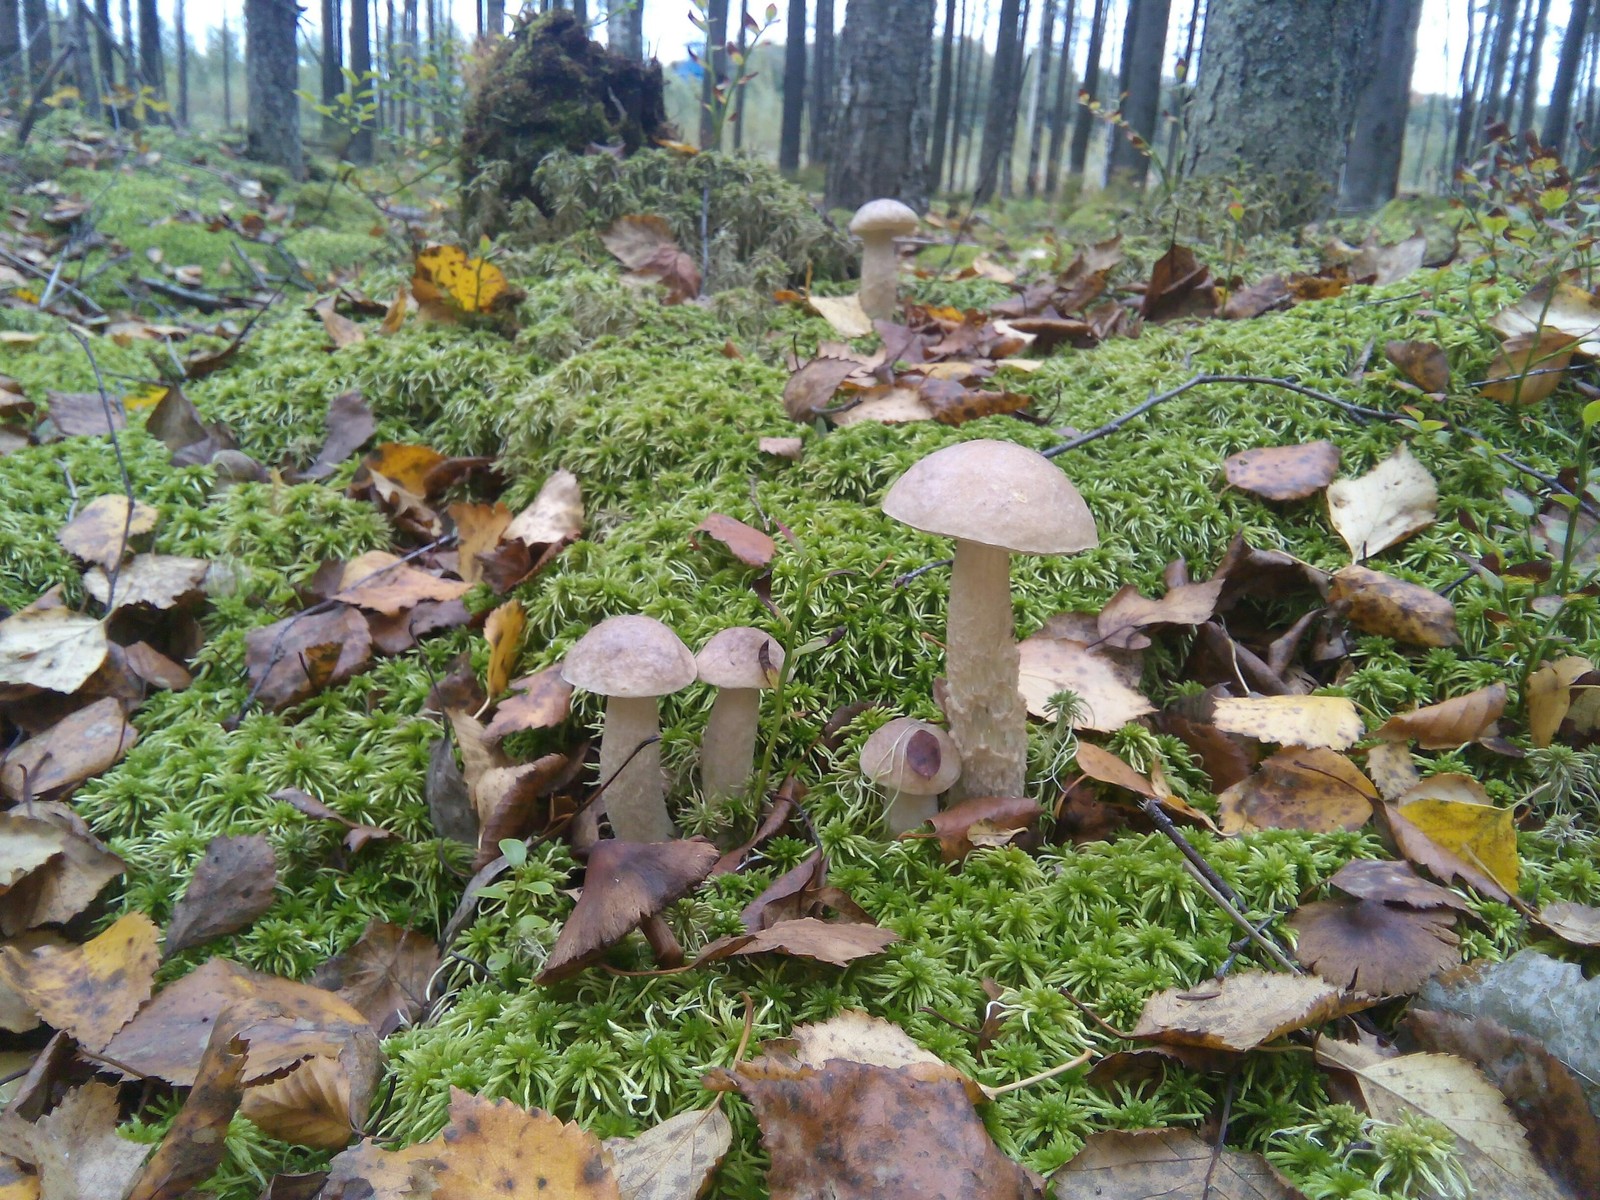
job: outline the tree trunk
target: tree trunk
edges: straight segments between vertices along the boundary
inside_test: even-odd
[[[707,22],[705,47],[701,63],[704,73],[701,92],[702,105],[700,118],[699,141],[701,150],[720,149],[721,119],[726,113],[725,107],[731,97],[726,88],[726,52],[729,0],[708,0],[706,11]]]
[[[1366,65],[1364,51],[1371,0],[1303,0],[1289,5],[1270,0],[1214,0],[1207,19],[1202,48],[1204,67],[1196,90],[1194,131],[1185,157],[1188,173],[1198,175],[1225,174],[1243,168],[1274,180],[1286,193],[1280,213],[1285,221],[1297,221],[1327,208],[1326,188],[1336,182],[1344,157],[1346,139]]]
[[[826,163],[831,149],[831,131],[835,94],[835,63],[834,0],[815,0],[815,12],[809,87],[810,120],[808,158],[811,163]]]
[[[345,89],[342,74],[342,25],[339,0],[320,0],[321,30],[321,53],[320,88],[322,105],[334,111],[323,119],[323,137],[331,142],[341,137],[341,128],[338,116],[338,99]]]
[[[645,57],[645,43],[643,31],[643,15],[645,7],[645,0],[637,0],[627,15],[629,44],[632,58],[641,62]]]
[[[1030,106],[1028,162],[1025,180],[1025,194],[1030,199],[1037,196],[1043,148],[1043,132],[1048,120],[1048,98],[1047,94],[1053,50],[1056,0],[1044,0],[1038,47],[1038,64]]]
[[[642,1],[629,5],[628,0],[607,0],[607,18],[606,25],[608,46],[614,51],[636,61],[643,58],[642,42],[638,36],[638,18],[642,9]]]
[[[1518,24],[1519,0],[1498,0],[1499,19],[1492,45],[1487,76],[1481,94],[1483,101],[1481,109],[1484,121],[1493,121],[1500,118],[1504,93],[1505,77]]]
[[[224,112],[224,129],[232,128],[232,69],[233,51],[232,40],[226,13],[223,13],[221,24],[221,62]],[[366,0],[356,0],[361,4]]]
[[[1121,114],[1125,123],[1121,128],[1114,129],[1107,160],[1106,183],[1119,181],[1142,188],[1147,178],[1159,114],[1166,38],[1170,16],[1170,0],[1132,0],[1124,36],[1120,88],[1122,95]],[[1135,135],[1143,145],[1134,143]]]
[[[371,101],[373,83],[369,77],[372,71],[370,9],[371,0],[349,0],[349,29],[348,33],[350,66],[355,94],[352,98],[357,109]],[[370,120],[363,120],[350,139],[346,153],[347,158],[353,163],[363,165],[371,163],[373,155],[373,132]]]
[[[1368,36],[1376,55],[1356,108],[1355,120],[1341,186],[1339,208],[1348,211],[1371,211],[1379,208],[1397,195],[1406,127],[1410,109],[1411,89],[1423,0],[1377,0]]]
[[[929,178],[935,191],[942,185],[946,148],[950,132],[952,94],[954,89],[955,43],[957,0],[945,0],[938,80],[936,94],[929,165]]]
[[[189,123],[189,61],[186,22],[185,0],[175,0],[174,23],[177,82],[176,119],[179,127],[187,127]]]
[[[505,0],[486,0],[485,11],[484,32],[491,36],[503,36],[505,31]]]
[[[157,0],[137,0],[140,77],[143,84],[151,89],[156,96],[164,99],[166,95],[165,65],[161,36],[161,22]]]
[[[825,193],[827,207],[854,208],[872,198],[893,197],[920,211],[925,208],[929,187],[926,170],[927,104],[931,81],[933,0],[850,0],[841,42],[837,116],[832,133],[833,151],[829,159]]]
[[[737,151],[743,148],[743,128],[745,112],[746,87],[739,85],[737,81],[742,78],[747,68],[748,44],[747,29],[748,19],[748,0],[740,0],[739,7],[737,47],[739,61],[731,66],[728,74],[729,88],[728,102],[732,107],[731,117],[733,128],[733,149]]]
[[[791,175],[799,169],[806,90],[807,45],[806,40],[807,0],[789,0],[787,12],[779,160],[779,169]]]
[[[0,0],[0,104],[16,109],[25,77],[21,26],[21,13],[18,0]]]
[[[297,96],[298,76],[297,24],[298,10],[296,0],[246,0],[246,64],[248,103],[247,155],[254,159],[286,168],[296,180],[302,177],[304,169],[300,137]]]
[[[587,0],[571,0],[571,9],[581,25],[588,26],[588,21]]]
[[[1058,58],[1059,65],[1051,116],[1050,140],[1046,160],[1044,183],[1045,196],[1053,199],[1058,192],[1061,166],[1071,114],[1070,107],[1074,80],[1072,59],[1075,40],[1075,0],[1066,0],[1061,49]]]
[[[1082,91],[1091,101],[1098,97],[1107,12],[1107,0],[1095,0],[1095,4]],[[1070,153],[1069,172],[1073,177],[1082,177],[1085,168],[1094,115],[1086,105],[1080,104],[1076,114]]]
[[[1540,75],[1551,0],[1540,0],[1533,22],[1527,65],[1524,70],[1521,104],[1521,118],[1515,127],[1520,130],[1535,129]]]
[[[1558,152],[1566,141],[1570,124],[1576,82],[1581,65],[1586,34],[1590,18],[1591,0],[1572,0],[1572,8],[1564,35],[1541,140],[1548,149]]]
[[[1467,37],[1462,59],[1461,80],[1461,97],[1456,116],[1454,162],[1458,165],[1465,162],[1472,139],[1472,128],[1476,119],[1477,93],[1486,59],[1486,50],[1489,40],[1489,22],[1487,16],[1480,30],[1473,21],[1473,7],[1469,4],[1466,9]]]
[[[1027,31],[1030,20],[1031,0],[1021,0],[1021,11],[1018,19],[1013,64],[1013,76],[1006,94],[1005,129],[1001,142],[1001,153],[996,179],[996,186],[1001,199],[1012,199],[1014,174],[1013,157],[1023,95],[1027,89],[1031,59],[1027,52]]]
[[[131,4],[131,0],[120,0],[119,9],[124,57],[123,64],[123,83],[129,90],[136,90],[138,85],[136,58],[136,46]]]
[[[1019,24],[1020,0],[1001,0],[995,56],[987,98],[979,160],[979,174],[974,193],[975,203],[986,203],[995,192],[1016,87],[1021,46]]]
[[[71,17],[65,35],[70,38],[72,49],[71,70],[80,94],[79,101],[83,113],[100,115],[100,95],[98,77],[93,60],[93,45],[90,36],[87,7],[81,0],[69,0]]]
[[[41,86],[55,55],[50,24],[50,12],[48,0],[23,0],[22,31],[27,41],[28,83],[30,88],[36,90]]]
[[[115,46],[111,14],[110,0],[95,0],[96,29],[95,34],[96,51],[100,77],[108,89],[114,85],[116,78]]]

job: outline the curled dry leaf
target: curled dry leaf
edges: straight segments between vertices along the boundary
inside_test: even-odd
[[[504,532],[504,539],[519,541],[531,548],[561,546],[575,540],[582,534],[584,526],[584,512],[581,487],[576,476],[568,470],[556,470],[547,478],[533,502],[513,519]]]
[[[792,374],[784,386],[782,398],[785,409],[792,420],[804,423],[814,420],[830,407],[835,393],[846,378],[858,370],[862,364],[853,359],[819,356],[804,364]],[[932,414],[927,414],[919,419],[927,419]]]
[[[205,560],[190,557],[152,554],[138,554],[125,564],[113,579],[99,566],[94,567],[84,574],[85,590],[111,611],[144,604],[159,610],[166,610],[193,600],[200,595],[209,565]]]
[[[278,862],[269,841],[262,835],[217,836],[211,840],[171,918],[167,933],[165,953],[169,956],[245,927],[267,911],[274,904]]]
[[[1208,981],[1191,988],[1173,988],[1148,998],[1132,1037],[1164,1043],[1245,1052],[1295,1030],[1312,1027],[1370,1006],[1374,998],[1349,995],[1320,978],[1251,970],[1236,972],[1219,981]]]
[[[75,693],[99,668],[108,654],[108,644],[103,624],[99,619],[58,607],[25,610],[0,621],[0,684],[26,685],[67,694]]]
[[[803,439],[799,437],[778,437],[772,436],[758,438],[758,449],[761,453],[791,461],[798,461],[803,451]]]
[[[213,1030],[193,1087],[178,1114],[128,1194],[127,1200],[175,1200],[192,1195],[192,1188],[214,1174],[228,1152],[226,1133],[243,1095],[242,1077],[246,1060],[246,1042],[222,1021]]]
[[[764,568],[770,564],[776,552],[776,545],[770,536],[736,519],[720,513],[710,513],[690,535],[703,534],[721,544],[739,561],[755,568]]]
[[[1151,799],[1157,799],[1157,792],[1150,779],[1142,775],[1119,757],[1091,743],[1079,743],[1076,755],[1076,760],[1079,770],[1098,781],[1128,790]]]
[[[1489,323],[1493,328],[1508,336],[1532,333],[1539,329],[1556,330],[1580,341],[1577,351],[1589,357],[1600,357],[1600,298],[1574,282],[1575,275],[1556,282],[1553,288],[1548,282],[1532,288],[1516,303],[1497,314]]]
[[[366,668],[373,650],[369,625],[355,609],[341,605],[331,610],[292,617],[252,631],[246,636],[246,666],[257,698],[264,708],[274,711],[296,704],[330,686],[338,686]]]
[[[694,1200],[705,1193],[711,1177],[732,1146],[733,1128],[719,1106],[680,1113],[631,1138],[608,1138],[603,1143],[624,1200]]]
[[[1539,925],[1571,944],[1593,948],[1600,947],[1600,908],[1571,902],[1552,902],[1541,909],[1536,918]]]
[[[1385,801],[1396,801],[1422,781],[1408,742],[1380,742],[1369,748],[1366,754],[1366,772]]]
[[[458,573],[464,582],[475,584],[482,578],[483,569],[477,555],[494,551],[513,516],[505,505],[497,501],[493,504],[457,503],[450,506],[448,512],[457,529]]]
[[[1530,406],[1549,398],[1562,383],[1578,339],[1558,329],[1541,326],[1538,330],[1513,335],[1505,340],[1486,373],[1487,383],[1479,389],[1485,397],[1501,402]]]
[[[841,338],[854,339],[869,336],[874,332],[873,320],[862,310],[858,294],[851,294],[846,296],[832,297],[808,295],[805,300],[806,307],[824,319]]]
[[[1139,630],[1160,625],[1199,625],[1211,619],[1226,579],[1216,578],[1203,583],[1185,583],[1171,588],[1158,600],[1146,599],[1131,585],[1124,586],[1107,603],[1097,618],[1097,628],[1100,640],[1110,647],[1122,649],[1144,649],[1151,643]]]
[[[1330,520],[1356,560],[1369,558],[1432,524],[1437,518],[1438,497],[1437,484],[1430,472],[1411,453],[1408,444],[1402,443],[1391,455],[1372,470],[1358,478],[1336,480],[1326,488]]]
[[[358,940],[345,951],[320,965],[310,978],[311,985],[334,992],[367,1018],[381,1038],[416,1019],[427,1002],[429,984],[441,958],[437,944],[421,933],[376,919],[370,921]]]
[[[1496,723],[1504,711],[1508,696],[1507,686],[1502,682],[1438,703],[1391,717],[1374,735],[1385,741],[1416,741],[1420,748],[1428,750],[1455,749],[1497,733]]]
[[[130,502],[126,495],[119,493],[98,497],[83,507],[57,535],[59,544],[75,557],[108,570],[119,564],[131,548],[132,541],[153,532],[160,515],[155,508],[140,501]]]
[[[388,616],[393,616],[427,601],[439,602],[460,599],[470,588],[463,581],[442,579],[401,560],[398,556],[381,551],[369,551],[346,564],[334,599]]]
[[[1450,372],[1448,359],[1443,349],[1432,342],[1413,340],[1391,340],[1385,344],[1384,355],[1401,370],[1411,382],[1425,393],[1442,394],[1449,390]]]
[[[947,864],[959,861],[979,847],[1007,844],[1036,830],[1042,811],[1036,802],[1026,797],[973,797],[961,801],[939,812],[927,822],[940,845],[941,861]],[[921,836],[915,830],[901,835],[901,840]]]
[[[1415,909],[1386,903],[1380,900],[1338,898],[1304,904],[1288,917],[1288,925],[1297,933],[1296,958],[1324,979],[1341,989],[1380,997],[1413,993],[1428,979],[1460,962],[1459,940],[1453,930],[1456,914],[1446,909]]]
[[[1347,757],[1323,748],[1286,747],[1266,760],[1254,775],[1226,790],[1220,797],[1219,824],[1225,834],[1272,828],[1325,832],[1358,829],[1369,820],[1378,794],[1375,787]]]
[[[313,819],[330,821],[345,827],[347,831],[342,843],[353,853],[358,851],[369,842],[389,839],[397,836],[391,831],[383,828],[351,821],[336,810],[321,801],[298,789],[284,788],[272,793],[272,799],[283,801]]]
[[[120,701],[109,697],[94,702],[68,715],[44,732],[26,741],[6,756],[0,768],[0,793],[15,802],[63,791],[110,768],[123,757],[138,739]]]
[[[626,215],[618,218],[599,234],[602,243],[629,271],[632,277],[641,281],[659,281],[667,291],[662,303],[673,304],[692,299],[699,294],[701,283],[700,272],[692,257],[680,249],[666,220],[657,215]]]
[[[301,477],[308,480],[326,479],[343,462],[370,439],[376,427],[376,417],[359,389],[352,389],[336,396],[329,402],[326,420],[326,441],[311,465]]]
[[[344,1149],[366,1120],[372,1092],[371,1081],[358,1077],[353,1098],[351,1073],[336,1059],[317,1055],[298,1064],[286,1075],[252,1087],[244,1093],[240,1112],[271,1138],[315,1149],[338,1151]]]
[[[365,342],[365,334],[361,327],[352,320],[336,311],[337,294],[324,297],[313,305],[313,309],[319,318],[335,349],[341,349]]]
[[[527,624],[523,605],[518,600],[510,600],[500,605],[489,614],[485,624],[485,637],[490,650],[487,674],[487,690],[490,696],[497,696],[505,692],[509,686],[513,668],[521,649],[522,637]]]
[[[489,740],[498,741],[513,732],[558,726],[568,718],[574,688],[561,677],[561,663],[556,664],[511,682],[510,686],[514,694],[499,704],[484,733]]]
[[[1536,747],[1550,747],[1571,713],[1580,690],[1589,694],[1600,693],[1600,671],[1588,658],[1573,655],[1541,666],[1529,679],[1526,699],[1531,740]],[[1592,727],[1586,730],[1573,729],[1575,733],[1595,733]]]
[[[1151,1200],[1158,1197],[1168,1200],[1203,1196],[1215,1200],[1299,1200],[1300,1193],[1288,1186],[1260,1154],[1216,1147],[1190,1130],[1152,1129],[1133,1131],[1104,1131],[1091,1134],[1075,1157],[1050,1177],[1057,1196],[1095,1197],[1101,1200]]]
[[[1353,626],[1363,632],[1389,637],[1405,644],[1428,647],[1452,646],[1460,643],[1454,607],[1448,599],[1429,589],[1365,567],[1352,564],[1333,574],[1329,604]]]
[[[1323,490],[1333,481],[1338,469],[1340,451],[1330,441],[1321,440],[1311,443],[1278,447],[1262,447],[1235,453],[1224,462],[1226,479],[1232,486],[1273,501],[1290,501],[1303,499]]]
[[[85,910],[107,883],[123,873],[124,863],[93,836],[85,822],[62,802],[37,802],[0,814],[0,830],[9,846],[13,838],[28,841],[41,836],[49,839],[53,852],[0,893],[0,935],[12,937],[40,925],[65,923]]]
[[[861,958],[878,954],[900,939],[897,933],[874,924],[851,921],[828,922],[812,916],[775,921],[752,932],[724,937],[708,945],[695,960],[696,965],[733,957],[747,957],[764,953],[776,953],[843,967]]]
[[[1075,723],[1077,728],[1109,733],[1155,710],[1139,689],[1140,659],[1135,653],[1092,644],[1098,639],[1091,619],[1086,619],[1087,628],[1081,629],[1082,637],[1054,637],[1055,620],[1020,643],[1019,689],[1031,715],[1048,720],[1056,717],[1050,706],[1051,697],[1061,691],[1070,691],[1081,701],[1082,715]]]
[[[1269,696],[1243,698],[1219,697],[1210,704],[1210,723],[1222,731],[1282,745],[1343,750],[1351,748],[1364,734],[1364,725],[1353,702],[1342,697]]]
[[[42,945],[24,953],[10,946],[0,947],[0,980],[52,1027],[67,1032],[90,1051],[98,1052],[131,1020],[152,991],[154,975],[159,959],[157,948],[158,930],[144,914],[135,913],[124,916],[86,944],[61,947]]]

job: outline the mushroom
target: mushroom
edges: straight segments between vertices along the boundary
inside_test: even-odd
[[[859,755],[862,774],[884,788],[890,798],[885,817],[890,834],[896,836],[916,828],[938,812],[937,796],[950,788],[962,773],[962,761],[954,741],[945,731],[926,722],[903,716],[887,722],[868,738]]]
[[[701,745],[701,779],[706,796],[734,796],[743,790],[751,775],[758,727],[760,690],[774,685],[785,656],[782,649],[770,635],[752,626],[726,628],[712,637],[695,658],[700,680],[718,689]]]
[[[859,300],[862,309],[871,319],[887,319],[894,314],[897,304],[897,258],[894,241],[897,236],[909,234],[917,228],[919,218],[913,210],[895,199],[876,199],[863,204],[856,212],[849,225],[850,232],[861,238],[863,247]]]
[[[1050,461],[1032,449],[997,440],[975,440],[943,448],[917,462],[891,486],[882,503],[884,513],[916,529],[955,538],[946,638],[947,716],[963,765],[960,796],[1024,796],[1027,744],[1025,704],[1019,693],[1019,663],[1009,585],[1009,554],[1070,554],[1099,544],[1094,520],[1077,490]]]
[[[659,736],[658,698],[686,687],[696,678],[695,657],[673,632],[655,619],[639,615],[624,615],[601,621],[573,646],[562,667],[561,676],[569,685],[608,697],[600,748],[600,779],[609,782],[603,798],[616,838],[627,841],[650,842],[671,840],[676,835],[666,804],[658,741],[640,744]]]

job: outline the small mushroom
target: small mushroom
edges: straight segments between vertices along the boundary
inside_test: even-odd
[[[1009,554],[1070,554],[1098,545],[1096,525],[1078,491],[1049,459],[1027,447],[996,440],[975,440],[943,448],[917,462],[891,486],[882,503],[884,513],[916,529],[955,538],[946,640],[947,716],[964,767],[958,797],[1024,795],[1027,743],[1025,706],[1019,692],[1019,663],[1009,582]]]
[[[893,719],[870,735],[860,753],[860,771],[887,791],[889,802],[885,817],[890,834],[895,837],[921,825],[938,812],[938,796],[954,784],[962,771],[962,762],[956,744],[945,731],[929,723],[907,717]]]
[[[860,306],[870,319],[887,319],[893,315],[897,306],[897,255],[894,243],[895,237],[915,232],[919,219],[913,210],[895,199],[875,199],[862,205],[851,220],[849,230],[862,239],[863,251],[859,298]]]
[[[700,680],[720,690],[711,709],[701,748],[701,782],[706,796],[733,796],[745,789],[752,771],[758,727],[760,690],[773,687],[784,659],[783,650],[771,636],[758,628],[743,626],[722,630],[710,639],[695,658]]]
[[[695,659],[689,650],[668,627],[649,617],[628,614],[603,620],[573,646],[562,667],[561,677],[573,686],[608,697],[600,748],[600,779],[610,781],[603,796],[615,836],[624,841],[651,842],[671,840],[676,835],[666,804],[658,741],[639,747],[659,734],[658,698],[688,686],[696,677]]]

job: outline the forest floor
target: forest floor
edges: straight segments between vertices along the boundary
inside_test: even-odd
[[[0,234],[0,1195],[74,1194],[49,1139],[91,1138],[102,1169],[139,1195],[428,1195],[475,1151],[534,1195],[530,1162],[567,1162],[573,1195],[610,1194],[519,1110],[543,1109],[601,1139],[634,1139],[680,1113],[665,1145],[608,1140],[625,1196],[791,1194],[828,1173],[837,1194],[1073,1195],[1072,1172],[1199,1171],[1220,1196],[1577,1195],[1594,1179],[1529,1153],[1494,1084],[1530,1122],[1588,1134],[1572,1105],[1552,1116],[1442,1027],[1461,961],[1497,962],[1528,949],[1589,970],[1600,964],[1599,417],[1585,351],[1600,324],[1584,242],[1593,196],[1550,164],[1503,168],[1468,208],[1397,204],[1378,221],[1272,233],[1270,194],[1196,187],[1146,207],[1101,199],[1063,215],[1039,203],[977,214],[939,209],[901,265],[902,313],[853,329],[850,244],[761,164],[649,150],[632,162],[566,158],[545,168],[554,216],[520,215],[515,234],[461,247],[444,174],[411,166],[294,184],[237,160],[224,146],[153,131],[145,143],[82,136],[61,113],[3,161],[10,210]],[[892,839],[883,794],[859,769],[867,737],[894,717],[940,724],[950,541],[909,530],[879,510],[886,488],[929,452],[979,437],[1049,451],[1098,523],[1099,546],[1073,555],[1016,556],[1011,566],[1032,713],[1027,797],[979,799],[924,836]],[[669,625],[692,651],[734,624],[766,629],[787,653],[764,703],[755,779],[743,795],[703,795],[697,755],[712,689],[696,684],[662,700],[660,748],[676,827],[689,842],[597,851],[592,746],[603,702],[551,671],[593,625],[642,612]],[[916,1113],[895,1147],[860,1116],[892,1101]],[[657,974],[657,915],[694,965]],[[1480,1107],[1463,1118],[1437,1098],[1470,1085]]]

